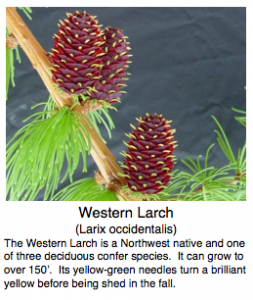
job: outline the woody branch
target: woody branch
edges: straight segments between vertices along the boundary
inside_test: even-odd
[[[6,13],[7,27],[9,31],[16,39],[18,43],[25,53],[33,66],[37,71],[52,97],[57,106],[61,107],[66,106],[70,107],[74,103],[74,99],[66,93],[59,94],[52,80],[51,70],[52,66],[47,53],[36,39],[27,26],[14,7],[6,7]],[[83,116],[81,120],[84,124],[91,138],[92,146],[91,154],[103,178],[105,183],[109,189],[115,189],[119,196],[120,200],[126,199],[131,200],[121,191],[121,187],[125,185],[125,180],[117,174],[123,172],[116,162],[115,158],[108,148],[104,143],[95,129],[88,124],[88,118],[85,114],[81,105],[74,106],[74,111]]]

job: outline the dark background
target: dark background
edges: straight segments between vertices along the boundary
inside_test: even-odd
[[[73,12],[77,9],[81,11],[85,10],[92,15],[97,15],[99,22],[105,26],[117,27],[123,29],[131,44],[132,63],[128,71],[132,73],[128,82],[127,93],[123,95],[121,104],[116,104],[118,112],[110,112],[116,127],[112,132],[113,136],[108,142],[108,146],[118,160],[123,160],[119,154],[125,147],[122,141],[127,139],[124,134],[131,131],[129,124],[136,124],[135,118],[150,113],[162,113],[165,118],[173,120],[172,127],[177,129],[175,139],[179,142],[175,154],[178,159],[178,167],[183,168],[180,159],[190,156],[194,159],[200,154],[204,155],[208,146],[217,140],[214,131],[216,126],[210,115],[215,115],[222,125],[235,151],[242,146],[245,139],[245,129],[233,119],[235,114],[230,107],[246,110],[246,106],[244,85],[246,85],[246,8],[46,8],[34,8],[31,22],[20,12],[33,33],[45,49],[50,52],[53,45],[53,35],[58,29],[57,24],[59,19],[65,19],[65,12]],[[22,65],[16,64],[16,89],[11,88],[7,105],[7,142],[18,129],[23,126],[22,120],[34,112],[29,109],[32,105],[47,100],[48,93],[39,77],[21,49]],[[210,165],[222,166],[227,163],[226,159],[217,144],[210,154]],[[82,174],[81,167],[76,171],[75,179],[86,177],[93,177],[96,166],[90,156],[88,162],[89,174]],[[43,192],[38,195],[37,200],[42,200]],[[102,135],[108,140],[107,132]],[[67,180],[61,187],[68,185]]]

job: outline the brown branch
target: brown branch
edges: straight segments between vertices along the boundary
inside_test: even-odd
[[[61,107],[66,106],[70,107],[74,103],[74,99],[69,95],[65,93],[59,93],[52,80],[51,71],[52,66],[47,53],[42,47],[34,36],[18,13],[14,7],[6,7],[6,13],[7,27],[10,33],[14,35],[20,46],[23,50],[40,76],[57,106]],[[99,169],[107,185],[110,185],[111,182],[118,182],[118,186],[123,187],[125,184],[125,180],[117,174],[123,170],[117,164],[113,155],[104,143],[95,129],[90,127],[87,122],[88,118],[84,113],[84,108],[81,104],[74,107],[75,111],[85,118],[81,118],[91,138],[92,146],[91,154]],[[119,187],[118,192],[119,199],[123,201],[126,197],[129,201],[131,199],[122,194],[123,198],[121,196],[121,190]]]

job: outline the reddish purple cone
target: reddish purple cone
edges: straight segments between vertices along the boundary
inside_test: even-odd
[[[129,48],[122,30],[114,28],[107,28],[102,30],[95,17],[85,12],[77,12],[74,14],[67,14],[68,18],[61,22],[59,30],[54,38],[54,42],[53,51],[51,59],[53,65],[52,76],[54,82],[58,85],[60,89],[70,94],[83,95],[89,99],[103,100],[109,103],[115,103],[121,95],[121,91],[125,84],[127,75],[126,71],[129,61]]]
[[[170,173],[174,165],[173,158],[173,154],[175,146],[175,142],[172,134],[176,131],[171,129],[168,121],[167,121],[160,115],[155,114],[152,116],[147,115],[146,119],[138,118],[139,123],[137,127],[131,126],[135,129],[127,136],[131,139],[127,142],[128,150],[123,154],[125,157],[123,164],[124,168],[125,179],[129,188],[134,192],[140,192],[144,194],[155,194],[161,192],[168,183],[170,179]]]

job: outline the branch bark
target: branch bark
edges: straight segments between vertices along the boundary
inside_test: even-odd
[[[6,7],[6,13],[7,27],[10,33],[14,35],[19,44],[40,76],[57,106],[61,107],[64,106],[70,106],[74,103],[74,99],[69,95],[65,93],[59,93],[57,89],[53,83],[50,70],[52,67],[51,63],[48,57],[47,51],[45,51],[29,29],[14,7]],[[83,112],[83,107],[78,105],[73,109],[81,115],[83,115],[86,120],[81,119],[85,126],[91,138],[92,146],[91,154],[107,185],[108,184],[113,181],[118,181],[121,187],[125,185],[125,180],[117,174],[122,171],[116,162],[115,158],[108,148],[104,143],[95,129],[90,127],[86,121],[88,117]],[[122,201],[121,192],[119,189],[118,195]],[[126,195],[122,194],[125,199]],[[129,197],[128,200],[132,200]]]

